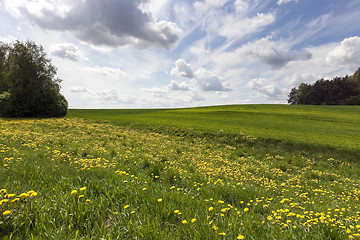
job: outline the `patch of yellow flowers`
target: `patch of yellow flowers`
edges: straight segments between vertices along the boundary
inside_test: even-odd
[[[0,189],[0,211],[1,215],[0,216],[7,216],[13,213],[17,209],[19,204],[27,204],[28,200],[33,198],[37,196],[37,192],[33,190],[27,191],[29,192],[24,192],[18,195],[14,193],[8,193],[7,189]]]

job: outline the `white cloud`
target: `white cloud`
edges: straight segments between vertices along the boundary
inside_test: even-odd
[[[168,87],[170,90],[179,91],[186,91],[190,90],[190,86],[185,82],[182,82],[180,83],[174,80],[172,80],[168,86]]]
[[[134,103],[136,99],[134,97],[127,95],[122,95],[118,93],[115,89],[110,89],[106,90],[101,90],[97,91],[89,90],[87,95],[91,98],[96,100],[100,100],[102,102],[114,104],[132,104]]]
[[[340,46],[338,46],[327,54],[326,61],[328,63],[339,65],[344,65],[350,67],[348,68],[352,68],[360,66],[360,37],[357,36],[353,36],[355,37],[346,38],[341,42]]]
[[[257,78],[253,79],[247,83],[247,86],[251,88],[259,93],[263,96],[269,99],[281,100],[285,97],[287,92],[286,89],[280,89],[276,86],[272,84],[269,84],[266,79],[262,78]]]
[[[260,61],[274,68],[280,68],[286,65],[292,61],[303,60],[307,60],[312,58],[312,54],[308,51],[296,52],[291,52],[287,43],[276,42],[271,40],[272,36],[270,36],[260,39],[243,46],[237,50],[237,54],[244,57],[246,55],[255,57]]]
[[[279,5],[288,3],[293,2],[297,3],[299,0],[278,0],[277,3]]]
[[[175,67],[173,67],[171,71],[171,75],[191,79],[195,84],[201,91],[231,91],[231,88],[225,83],[215,74],[211,72],[204,68],[198,68],[195,72],[191,69],[191,65],[186,63],[184,59],[178,59],[175,63]],[[169,84],[174,88],[180,88],[179,84],[177,82],[173,82]],[[189,87],[183,83],[183,87]]]
[[[68,59],[76,62],[80,60],[80,57],[79,48],[73,44],[69,43],[64,43],[60,44],[52,45],[50,48],[50,53],[55,56],[65,59]]]
[[[87,68],[87,70],[92,72],[98,74],[108,77],[113,78],[117,78],[115,79],[121,78],[127,75],[126,74],[126,73],[120,69],[117,68],[105,67],[96,66],[96,67]]]
[[[146,12],[138,6],[142,4],[147,4],[148,0],[127,1],[129,0],[105,0],[99,1],[95,0],[77,1],[71,5],[68,0],[62,4],[58,1],[32,0],[28,1],[20,0],[18,1],[6,0],[6,6],[13,15],[27,19],[44,29],[48,30],[67,31],[72,33],[80,40],[96,46],[116,47],[130,45],[141,48],[158,47],[168,49],[178,41],[182,31],[174,22],[161,21],[157,21],[150,12]]]
[[[176,76],[188,78],[190,78],[190,79],[194,77],[194,74],[191,68],[191,65],[187,64],[184,59],[178,59],[175,63],[175,68],[174,66],[171,70],[171,75]]]
[[[87,89],[84,87],[71,87],[69,88],[70,92],[81,93],[87,92]]]
[[[224,86],[224,85],[221,79],[213,73],[209,71],[204,68],[200,68],[195,72],[195,76],[194,81],[195,81],[197,86],[203,91],[230,91],[231,89]]]

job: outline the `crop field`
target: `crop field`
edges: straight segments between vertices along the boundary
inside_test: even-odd
[[[0,119],[0,239],[341,239],[360,239],[360,191],[359,142],[360,116],[358,107],[323,107],[259,106],[227,106],[203,108],[165,110],[71,110],[68,117],[55,119]]]

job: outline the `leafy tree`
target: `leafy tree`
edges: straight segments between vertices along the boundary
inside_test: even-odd
[[[291,105],[296,104],[297,104],[296,100],[296,96],[297,90],[294,86],[294,88],[292,88],[288,96],[288,104],[293,104]]]
[[[21,42],[17,41],[10,45],[0,43],[0,116],[11,117],[56,117],[65,116],[68,108],[68,104],[64,96],[60,94],[60,86],[61,80],[56,77],[56,68],[52,65],[51,60],[47,58],[43,47],[36,45],[33,41]]]

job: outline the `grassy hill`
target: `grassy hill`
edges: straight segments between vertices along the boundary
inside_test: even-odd
[[[351,156],[360,156],[360,106],[323,106],[277,105],[234,105],[232,106],[224,106],[178,109],[157,109],[135,110],[78,110],[74,109],[69,112],[69,117],[80,117],[101,120],[108,120],[115,124],[120,125],[145,126],[153,128],[161,128],[166,130],[170,127],[175,127],[183,130],[187,129],[192,131],[197,130],[202,132],[215,133],[221,131],[228,134],[238,134],[240,133],[262,139],[262,144],[275,141],[277,145],[285,145],[285,151],[290,148],[299,150],[303,149],[321,152],[334,152]]]

